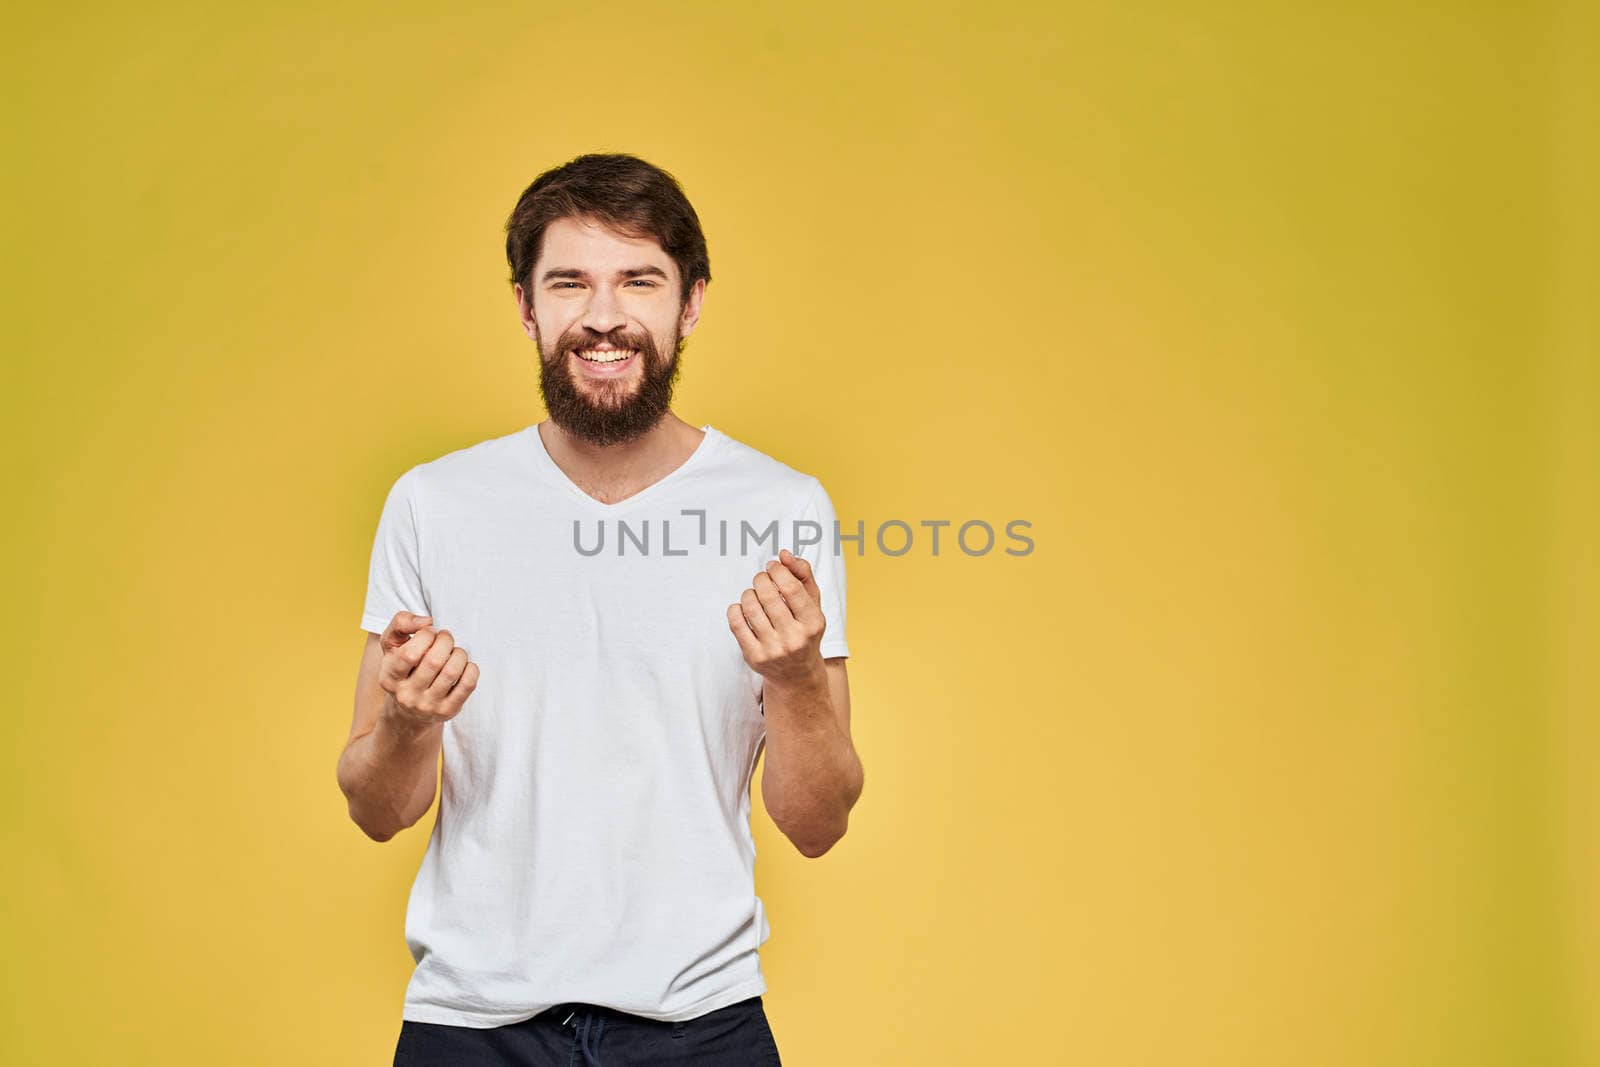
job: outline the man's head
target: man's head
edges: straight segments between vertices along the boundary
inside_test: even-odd
[[[677,183],[668,173],[630,155],[584,155],[538,177],[523,194],[507,223],[507,257],[523,327],[536,344],[541,359],[541,387],[551,420],[566,431],[601,446],[632,440],[653,427],[668,410],[682,350],[696,322],[710,273],[705,241],[696,215]]]

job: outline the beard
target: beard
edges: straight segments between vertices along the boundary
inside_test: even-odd
[[[674,327],[671,359],[663,358],[648,332],[632,334],[619,330],[603,335],[582,328],[559,340],[550,358],[546,358],[542,338],[535,337],[541,365],[540,387],[549,418],[564,431],[597,446],[608,446],[634,440],[655,426],[667,412],[680,367],[679,359],[685,343]],[[635,389],[628,380],[585,380],[581,386],[575,378],[581,373],[570,364],[576,350],[608,342],[619,348],[637,350],[643,378]]]

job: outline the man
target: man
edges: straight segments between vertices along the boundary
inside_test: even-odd
[[[354,722],[337,774],[353,819],[373,840],[386,841],[430,810],[442,751],[440,811],[409,900],[405,936],[416,965],[407,990],[395,1064],[777,1064],[779,1055],[764,1012],[758,949],[770,932],[754,883],[748,785],[764,749],[763,799],[776,824],[804,856],[822,856],[844,833],[864,776],[850,737],[844,572],[832,502],[819,482],[707,425],[692,427],[668,408],[682,350],[698,319],[711,272],[697,216],[672,176],[630,155],[586,155],[541,175],[522,195],[508,222],[506,249],[521,322],[538,350],[548,420],[410,468],[393,483],[378,523],[362,624],[369,632],[357,683]]]

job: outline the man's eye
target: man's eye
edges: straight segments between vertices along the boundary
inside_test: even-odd
[[[571,285],[575,286],[578,283],[570,282],[558,282],[553,285],[553,288],[562,288],[566,286]]]
[[[648,287],[654,287],[655,283],[644,279],[634,279],[628,284],[639,284]]]

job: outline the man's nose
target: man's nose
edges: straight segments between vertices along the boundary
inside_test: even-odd
[[[581,322],[584,326],[598,333],[604,334],[610,332],[623,324],[625,320],[616,296],[604,288],[595,289],[588,302]]]

